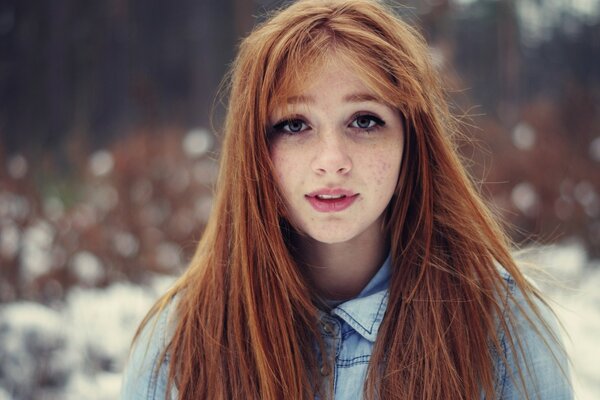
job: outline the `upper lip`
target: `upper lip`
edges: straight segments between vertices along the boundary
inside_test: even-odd
[[[343,188],[321,188],[307,194],[305,195],[308,197],[315,197],[319,195],[328,195],[333,196],[344,195],[347,197],[353,196],[359,194],[351,190]]]

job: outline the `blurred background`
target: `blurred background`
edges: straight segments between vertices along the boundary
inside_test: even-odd
[[[177,2],[110,0],[101,2],[4,0],[0,2],[0,399],[114,399],[118,394],[121,373],[135,328],[156,297],[184,270],[210,213],[224,104],[217,90],[241,40],[266,13],[283,2],[264,0],[201,0]],[[466,138],[459,146],[477,183],[497,211],[525,261],[543,266],[556,277],[538,283],[554,302],[570,336],[566,341],[572,356],[576,392],[579,399],[600,399],[600,260],[600,0],[431,0],[392,2],[405,19],[421,31],[430,44],[432,57],[446,80],[454,112],[464,124]]]

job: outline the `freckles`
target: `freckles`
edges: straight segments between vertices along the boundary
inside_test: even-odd
[[[390,163],[386,162],[375,163],[371,164],[372,177],[377,185],[380,186],[384,184],[385,179],[389,172],[390,168]]]

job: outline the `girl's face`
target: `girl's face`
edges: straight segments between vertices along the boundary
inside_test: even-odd
[[[398,179],[403,149],[403,125],[399,112],[385,105],[354,71],[337,58],[333,58],[314,70],[304,91],[287,99],[287,104],[272,111],[269,117],[272,126],[271,153],[277,182],[286,202],[291,222],[305,234],[317,241],[330,244],[347,242],[364,235],[379,234],[384,212],[394,192]]]

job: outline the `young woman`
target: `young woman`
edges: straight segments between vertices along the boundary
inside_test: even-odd
[[[474,188],[458,158],[452,138],[456,130],[423,38],[379,2],[367,0],[300,0],[273,16],[244,39],[233,67],[217,191],[211,218],[187,271],[153,308],[138,331],[124,380],[123,399],[360,399],[571,399],[567,365],[552,314],[511,258],[508,242]]]

